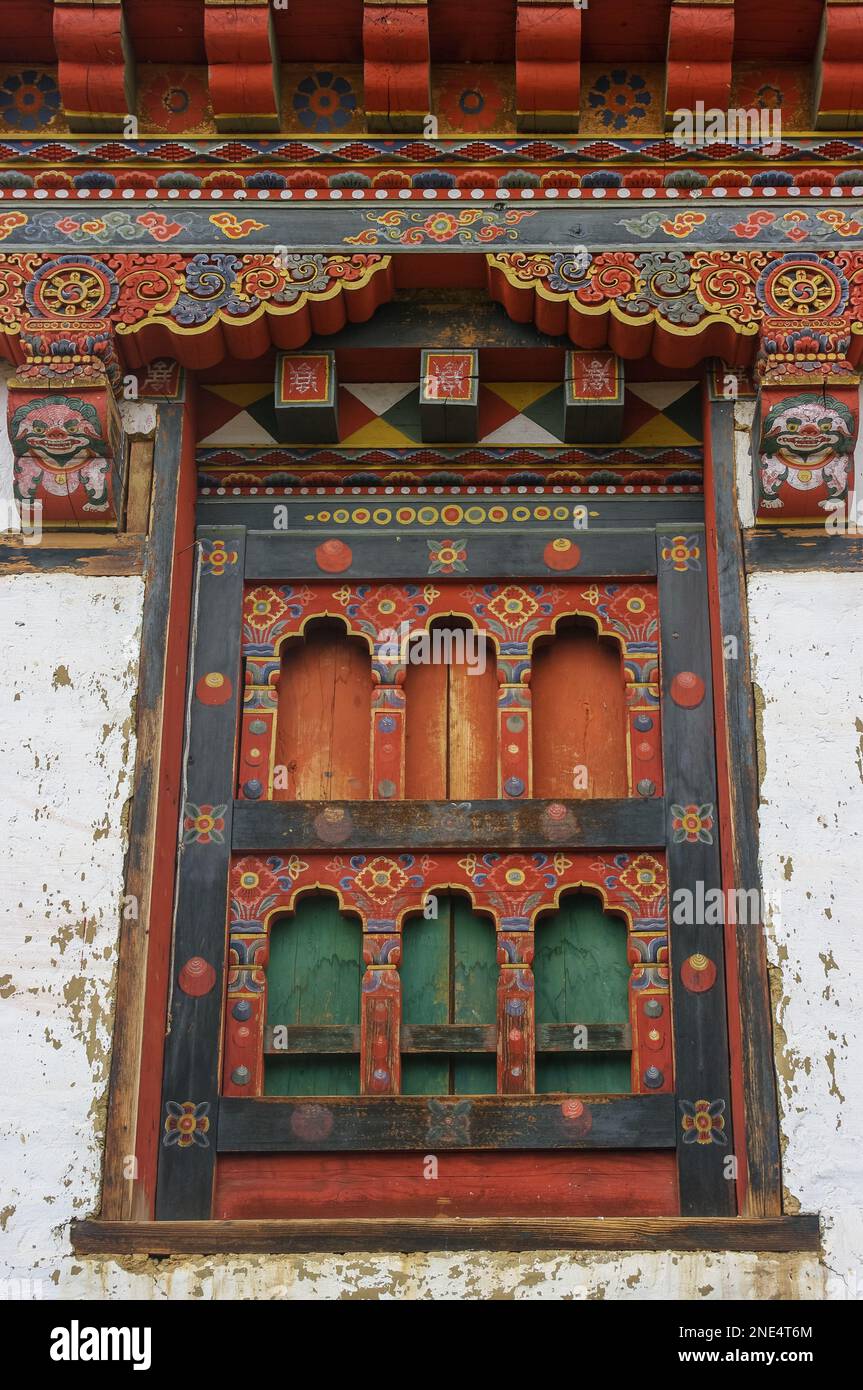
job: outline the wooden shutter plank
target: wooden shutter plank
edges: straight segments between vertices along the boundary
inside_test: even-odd
[[[273,1027],[287,1026],[287,1049],[269,1050],[265,1073],[266,1095],[355,1095],[359,1093],[359,1063],[349,1057],[315,1057],[291,1048],[291,1028],[336,1030],[356,1036],[356,1047],[344,1050],[359,1053],[361,930],[358,921],[344,919],[333,896],[302,897],[292,918],[275,924],[271,930],[267,979],[267,1024],[271,1037]]]
[[[448,895],[439,895],[437,919],[414,917],[407,922],[403,935],[402,958],[400,969],[402,987],[402,1018],[405,1025],[447,1025],[450,1021],[450,992],[452,903]],[[402,1057],[402,1093],[406,1096],[448,1095],[450,1090],[450,1063],[448,1057],[420,1056]]]
[[[424,800],[446,800],[448,779],[447,668],[442,665],[408,665],[405,677],[405,798]]]
[[[452,1062],[453,1091],[456,1095],[479,1094],[494,1094],[496,1090],[496,1003],[498,968],[495,927],[489,917],[474,913],[471,903],[457,896],[452,899],[453,947],[452,1020],[455,1025],[482,1026],[495,1037],[489,1056],[457,1057]]]
[[[358,642],[328,630],[312,630],[304,642],[291,645],[284,655],[280,680],[275,762],[287,772],[274,780],[274,799],[323,801],[367,799],[369,795],[372,680],[369,655]]]
[[[620,649],[583,628],[563,632],[534,654],[531,684],[533,715],[533,785],[535,796],[586,799],[625,797],[628,791],[626,743],[626,689]]]
[[[538,919],[534,963],[538,1025],[556,1026],[555,1039],[562,1041],[568,1033],[568,1057],[562,1047],[537,1061],[537,1091],[543,1093],[565,1091],[576,1093],[630,1092],[629,1056],[603,1058],[596,1050],[583,1047],[572,1026],[563,1027],[568,1019],[625,1026],[627,1020],[630,967],[627,961],[626,924],[605,913],[597,899],[584,894],[564,897],[557,912]]]
[[[494,798],[497,791],[497,705],[498,689],[495,653],[489,642],[486,652],[486,664],[483,673],[471,673],[472,669],[466,663],[455,663],[445,668],[448,675],[448,777],[447,797],[456,801]]]

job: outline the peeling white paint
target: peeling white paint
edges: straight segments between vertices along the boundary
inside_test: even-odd
[[[142,580],[23,575],[0,578],[0,631],[5,673],[0,690],[0,814],[4,852],[0,869],[0,980],[4,997],[0,1014],[0,1048],[4,1061],[0,1083],[0,1184],[6,1277],[49,1277],[64,1246],[67,1222],[91,1209],[98,1190],[101,1131],[110,1052],[110,1014],[125,846],[124,817],[134,759],[133,701],[137,682]]]
[[[767,574],[752,577],[748,587],[753,666],[763,736],[760,829],[762,872],[766,893],[779,893],[781,908],[768,927],[768,950],[773,987],[786,1190],[803,1210],[823,1213],[832,1292],[863,1298],[863,1066],[863,916],[860,885],[863,837],[863,574]]]

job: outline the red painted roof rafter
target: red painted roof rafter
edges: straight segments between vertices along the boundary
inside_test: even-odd
[[[680,109],[695,111],[697,102],[702,101],[705,109],[716,108],[725,111],[731,104],[732,59],[735,25],[735,0],[675,0],[670,15],[668,39],[666,103],[667,125],[673,125],[673,113]]]
[[[75,3],[71,0],[55,0],[53,15],[53,32],[58,61],[58,83],[70,129],[77,132],[123,132],[127,120],[134,111],[134,63],[126,33],[124,16],[119,0],[87,0],[83,3]]]
[[[278,51],[273,25],[273,12],[266,0],[205,0],[204,33],[208,64],[209,89],[216,127],[220,132],[278,130],[280,126]]]
[[[427,118],[431,115],[430,58],[428,11],[426,0],[365,0],[363,27],[365,104],[369,131],[434,134],[434,130],[427,127]]]
[[[582,10],[577,5],[556,0],[518,0],[516,46],[516,89],[518,130],[529,132],[571,131],[577,129],[579,116],[582,18]]]
[[[816,56],[816,129],[863,129],[863,3],[851,3],[847,0],[826,0],[818,52]]]

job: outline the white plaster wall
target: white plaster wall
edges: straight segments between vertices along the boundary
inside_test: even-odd
[[[26,575],[0,577],[0,648],[4,656],[0,689],[0,1053],[0,1217],[3,1278],[49,1278],[56,1274],[67,1221],[92,1207],[97,1191],[110,1044],[112,995],[125,848],[125,817],[134,759],[134,698],[137,681],[142,585],[141,579]]]
[[[779,895],[780,910],[773,913],[768,932],[787,1193],[803,1210],[823,1213],[827,1264],[833,1275],[830,1290],[863,1299],[863,898],[860,891],[863,856],[863,574],[770,574],[752,577],[748,592],[754,678],[761,733],[761,779],[760,844],[765,890]]]

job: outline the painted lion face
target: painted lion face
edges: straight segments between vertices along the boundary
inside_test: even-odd
[[[825,400],[798,397],[791,401],[782,403],[771,410],[767,418],[764,445],[765,453],[781,451],[806,458],[827,453],[843,454],[849,450],[853,442],[853,423],[846,408],[830,397]]]
[[[17,455],[31,454],[50,467],[62,469],[80,461],[82,455],[90,457],[101,451],[101,429],[95,410],[81,401],[60,397],[39,404],[26,406],[17,411],[12,423],[13,446]]]

